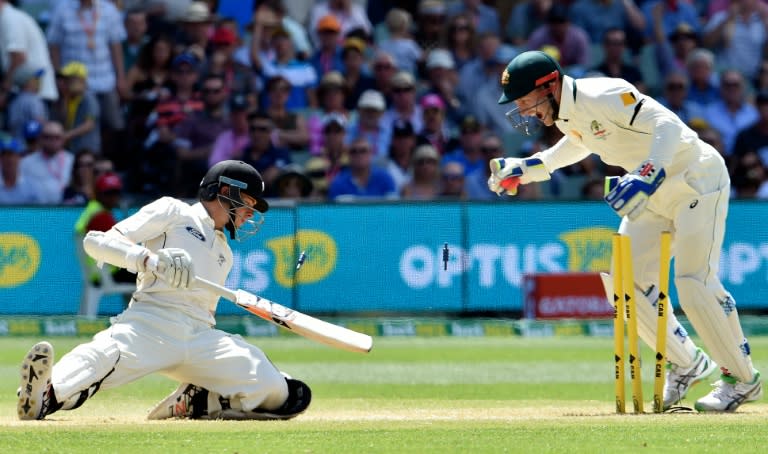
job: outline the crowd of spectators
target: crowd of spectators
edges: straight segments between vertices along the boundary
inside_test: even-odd
[[[96,163],[119,175],[126,200],[138,203],[163,195],[194,199],[200,179],[210,165],[225,159],[241,159],[254,165],[264,175],[269,197],[297,200],[352,200],[362,198],[417,200],[507,200],[487,191],[488,159],[500,156],[524,156],[556,143],[562,136],[556,128],[544,128],[536,136],[523,136],[504,118],[508,106],[498,106],[501,71],[516,54],[532,48],[548,52],[574,77],[622,77],[667,106],[724,156],[731,173],[734,198],[768,198],[768,0],[522,0],[427,0],[401,1],[329,0],[310,2],[299,0],[0,0],[0,204],[85,204],[94,197]],[[553,173],[552,181],[521,187],[521,199],[600,199],[603,177],[621,173],[592,159]]]

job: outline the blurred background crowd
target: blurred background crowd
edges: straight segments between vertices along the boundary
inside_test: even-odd
[[[525,156],[556,143],[562,136],[556,128],[544,128],[535,136],[521,135],[504,117],[509,107],[498,105],[501,71],[514,56],[527,49],[540,49],[552,55],[574,77],[622,77],[667,106],[724,155],[731,173],[734,198],[768,198],[768,1],[754,0],[484,0],[323,0],[212,0],[0,0],[0,204],[85,205],[99,196],[98,187],[136,204],[164,195],[194,199],[198,183],[209,166],[224,159],[241,159],[254,165],[266,179],[268,195],[276,199],[329,201],[368,198],[411,200],[517,200],[493,195],[486,186],[489,159],[501,156]],[[521,188],[521,199],[601,199],[604,176],[624,173],[591,158],[556,172],[550,181]]]

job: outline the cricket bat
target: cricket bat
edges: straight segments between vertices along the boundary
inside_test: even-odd
[[[196,285],[212,292],[230,301],[251,313],[274,324],[307,338],[333,347],[355,352],[367,353],[372,349],[373,337],[313,317],[242,290],[235,291],[196,276]]]

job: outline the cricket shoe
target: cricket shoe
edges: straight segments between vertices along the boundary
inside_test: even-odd
[[[18,392],[17,411],[20,420],[42,420],[48,413],[50,402],[51,377],[54,360],[54,351],[52,345],[47,342],[39,342],[30,349],[22,362],[20,378],[20,387]]]
[[[159,420],[175,418],[183,418],[200,419],[208,415],[208,399],[209,391],[202,387],[186,383],[182,383],[172,393],[159,403],[152,409],[147,417],[150,420]]]
[[[721,379],[713,384],[714,389],[708,394],[698,400],[695,404],[695,410],[702,412],[733,412],[743,403],[759,400],[763,395],[761,375],[757,372],[752,382],[748,383],[741,382],[731,376],[721,375]]]
[[[684,368],[671,363],[667,363],[667,368],[664,391],[664,398],[663,407],[665,411],[681,401],[687,394],[691,387],[698,383],[714,372],[718,366],[703,350],[698,348],[693,363],[690,367]]]

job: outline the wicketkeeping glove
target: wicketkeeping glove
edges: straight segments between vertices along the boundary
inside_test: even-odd
[[[185,250],[178,248],[166,248],[157,251],[158,263],[157,268],[157,272],[167,284],[173,287],[184,289],[189,288],[194,282],[195,275],[191,258]]]
[[[550,180],[550,175],[540,158],[496,158],[489,161],[491,175],[488,180],[488,186],[490,190],[500,195],[505,192],[508,195],[516,195],[518,185],[532,182]]]
[[[664,169],[655,167],[654,163],[650,160],[644,162],[636,169],[618,179],[609,179],[606,184],[607,195],[603,198],[620,217],[626,216],[631,220],[636,219],[646,207],[650,196],[655,192],[664,180],[666,175]]]

